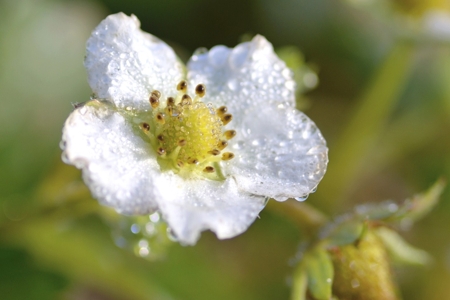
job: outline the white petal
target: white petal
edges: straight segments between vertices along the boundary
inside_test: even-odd
[[[316,125],[304,114],[293,108],[281,108],[273,109],[269,106],[261,106],[249,111],[242,123],[242,127],[236,128],[238,132],[237,136],[232,140],[231,151],[235,153],[236,157],[228,162],[225,167],[227,173],[235,178],[240,189],[258,195],[264,195],[282,201],[288,198],[305,197],[315,189],[325,173],[328,160],[326,143]]]
[[[70,115],[65,124],[62,141],[63,159],[66,163],[72,164],[83,170],[83,177],[95,198],[105,205],[113,207],[118,211],[125,214],[142,214],[154,211],[156,207],[153,178],[159,174],[159,167],[156,162],[155,155],[148,144],[141,139],[122,115],[103,104],[98,103],[97,107],[87,105],[77,109]]]
[[[87,50],[85,64],[88,74],[88,81],[94,93],[100,98],[110,99],[119,107],[129,106],[140,109],[149,108],[148,98],[151,91],[155,89],[166,95],[176,91],[176,84],[183,78],[183,70],[173,50],[166,44],[157,38],[140,30],[140,21],[133,15],[129,17],[122,13],[109,16],[98,25],[87,42]]]
[[[158,200],[159,207],[162,213],[164,218],[176,236],[177,240],[184,244],[194,244],[200,236],[200,232],[209,229],[216,233],[217,237],[221,239],[231,238],[245,231],[258,215],[264,206],[264,197],[259,197],[244,193],[239,191],[234,180],[230,178],[223,182],[204,180],[187,180],[175,175],[164,173],[164,176],[158,179],[161,196]]]
[[[292,73],[286,66],[284,62],[277,57],[271,44],[263,37],[258,35],[250,42],[240,44],[233,49],[222,46],[216,46],[206,53],[193,56],[188,64],[188,80],[192,88],[197,84],[202,83],[206,85],[206,94],[204,101],[213,103],[218,106],[224,105],[228,106],[230,112],[237,118],[234,124],[239,123],[240,117],[244,112],[246,108],[264,104],[275,104],[283,103],[289,106],[295,106],[295,84]]]

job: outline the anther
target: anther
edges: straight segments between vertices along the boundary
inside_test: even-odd
[[[225,152],[224,154],[223,152],[222,159],[223,160],[232,160],[230,159],[234,158],[234,154],[230,152]]]
[[[222,141],[221,140],[217,146],[219,150],[222,150],[227,147],[228,143],[227,141],[223,140]]]
[[[216,149],[209,151],[208,153],[213,155],[216,156],[220,154],[220,150]]]
[[[179,168],[183,168],[184,167],[184,163],[180,160],[177,161],[177,165]]]
[[[164,114],[163,113],[159,113],[156,115],[156,119],[158,123],[162,124],[166,123],[165,122]]]
[[[159,105],[159,97],[158,97],[154,94],[152,93],[151,97],[149,99],[150,105],[151,103],[152,108],[157,108]]]
[[[146,132],[148,132],[150,129],[150,125],[147,123],[141,123],[140,125],[142,130]]]
[[[173,107],[171,106],[166,106],[165,111],[166,113],[169,117],[173,115]]]
[[[186,94],[185,93],[182,97],[181,101],[181,105],[188,105],[192,104],[192,100],[190,96]]]
[[[164,148],[160,147],[161,148],[158,148],[157,152],[159,155],[163,155],[167,152],[166,151]]]
[[[200,84],[196,86],[195,91],[196,95],[201,98],[202,97],[205,95],[206,90],[205,85],[201,84]]]
[[[221,117],[221,118],[223,125],[227,125],[232,119],[232,115],[230,114],[226,114],[222,116]]]
[[[172,97],[168,97],[167,100],[167,106],[174,106],[175,104],[175,99]]]
[[[217,109],[217,113],[220,117],[224,115],[227,111],[228,110],[226,106],[222,106]]]
[[[180,91],[184,92],[184,94],[187,90],[187,82],[183,80],[184,81],[180,81],[177,86],[177,90]]]
[[[236,136],[237,132],[234,130],[228,130],[224,132],[224,135],[227,140],[229,140]]]
[[[197,159],[193,158],[189,158],[188,161],[189,164],[198,164],[199,162]]]
[[[161,134],[160,133],[157,137],[158,140],[162,142],[164,141],[164,136]]]
[[[159,99],[161,97],[161,93],[157,90],[153,90],[155,91],[152,91],[151,95],[153,95],[157,98]]]
[[[211,166],[206,166],[203,170],[203,172],[208,173],[212,173],[214,172],[214,168]]]
[[[181,139],[178,141],[178,145],[182,147],[183,146],[185,146],[187,142],[186,141],[185,139]]]

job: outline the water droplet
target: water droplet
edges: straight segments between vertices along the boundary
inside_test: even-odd
[[[293,198],[296,200],[302,202],[306,200],[307,200],[307,199],[309,195],[304,195],[302,196]]]
[[[229,56],[229,62],[231,67],[235,69],[237,69],[241,68],[247,59],[248,55],[248,45],[244,44],[240,44],[232,50]]]
[[[352,288],[358,288],[360,285],[360,283],[358,279],[353,279],[352,278],[351,283]]]
[[[156,212],[152,214],[149,217],[149,218],[153,223],[157,223],[160,219],[160,216],[158,212]]]
[[[286,81],[285,86],[287,89],[292,91],[295,90],[295,81],[291,80],[287,80],[289,81]]]
[[[232,79],[228,81],[227,85],[230,90],[235,91],[237,90],[239,86],[239,82],[235,79]]]
[[[140,226],[137,224],[133,224],[130,229],[133,234],[138,234],[140,231]]]
[[[304,86],[310,89],[311,89],[317,86],[318,82],[318,77],[315,73],[311,72],[309,72],[305,74],[303,78],[303,82]]]
[[[220,45],[214,47],[209,51],[208,56],[209,61],[212,65],[216,67],[220,67],[224,66],[228,58],[230,51],[230,49],[224,46]]]
[[[203,47],[199,47],[201,48],[197,48],[194,52],[193,55],[199,55],[207,53],[209,51],[205,48]]]
[[[396,212],[398,209],[398,205],[395,203],[389,203],[387,209],[388,207],[389,212]]]
[[[81,107],[79,110],[80,114],[85,115],[87,111],[87,107],[85,106]]]
[[[169,239],[170,240],[174,242],[177,242],[178,240],[176,235],[173,230],[169,227],[167,229],[167,235]]]

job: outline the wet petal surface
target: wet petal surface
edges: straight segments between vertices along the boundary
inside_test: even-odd
[[[297,110],[290,108],[281,108],[273,109],[269,105],[249,110],[241,125],[238,129],[238,133],[231,147],[236,156],[235,160],[226,164],[226,173],[235,178],[240,189],[258,195],[264,195],[279,200],[284,200],[288,198],[305,197],[315,189],[325,173],[328,160],[327,154],[328,150],[324,139],[314,123],[305,115]]]
[[[173,50],[166,44],[157,38],[140,30],[139,20],[133,15],[129,17],[122,13],[109,16],[98,25],[87,42],[87,50],[85,64],[88,74],[88,81],[93,91],[97,97],[112,100],[119,108],[128,106],[138,109],[149,109],[148,101],[151,91],[156,89],[166,96],[173,91],[173,86],[177,84],[183,77],[182,65],[178,60]]]
[[[155,197],[158,195],[152,178],[160,174],[159,167],[155,159],[155,155],[147,143],[141,137],[137,135],[131,124],[119,113],[107,105],[99,103],[94,105],[87,105],[77,109],[70,115],[65,124],[62,141],[63,155],[63,160],[83,170],[83,178],[93,194],[102,204],[113,207],[119,212],[126,214],[142,214],[154,211],[156,207]]]

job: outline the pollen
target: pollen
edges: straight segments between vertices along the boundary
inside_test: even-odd
[[[201,102],[207,92],[204,84],[198,84],[195,88],[195,94],[192,98],[188,92],[188,85],[186,81],[180,81],[176,87],[175,96],[164,98],[159,91],[152,91],[149,98],[152,117],[149,123],[141,123],[140,128],[149,137],[150,141],[159,157],[160,166],[165,165],[164,169],[170,168],[176,173],[184,174],[195,173],[213,179],[223,178],[220,168],[220,162],[232,159],[235,155],[230,152],[222,152],[228,145],[228,141],[237,135],[235,130],[224,130],[225,126],[232,121],[232,115],[228,113],[227,106],[216,108],[210,103]]]

